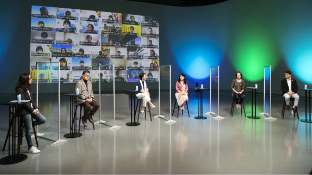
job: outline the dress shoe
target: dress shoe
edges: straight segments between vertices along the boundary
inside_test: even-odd
[[[292,108],[294,113],[297,113],[297,107],[294,107]]]
[[[89,121],[90,123],[94,124],[94,120],[93,120],[92,116],[90,116]]]
[[[290,106],[288,104],[286,107],[286,110],[289,110],[290,108]]]
[[[84,127],[87,127],[87,121],[85,117],[82,117],[82,123]]]

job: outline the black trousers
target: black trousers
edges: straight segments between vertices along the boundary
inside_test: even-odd
[[[239,94],[233,93],[233,94],[235,98],[236,104],[240,104],[243,103],[244,99],[244,94]]]

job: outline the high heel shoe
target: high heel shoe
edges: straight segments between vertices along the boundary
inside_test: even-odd
[[[157,106],[154,105],[150,105],[151,108],[155,108]]]

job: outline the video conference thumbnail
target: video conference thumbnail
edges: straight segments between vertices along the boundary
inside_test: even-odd
[[[72,46],[70,45],[64,45],[56,44],[52,44],[52,57],[71,57],[72,55]]]
[[[79,35],[74,33],[69,33],[57,32],[55,38],[55,43],[58,44],[62,44],[77,45],[75,46],[79,45]]]
[[[53,18],[32,18],[31,21],[31,28],[32,30],[41,31],[54,31],[55,29],[55,24],[56,20]]]
[[[52,47],[52,44],[31,44],[30,48],[31,52],[30,51],[30,56],[46,57],[51,57],[52,55],[51,51]]]

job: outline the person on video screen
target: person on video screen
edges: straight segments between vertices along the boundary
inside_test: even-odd
[[[64,29],[63,32],[70,32],[70,29],[71,23],[67,18],[66,20],[64,20],[63,25]]]
[[[115,25],[114,25],[110,28],[110,32],[114,32],[115,34],[116,30]]]
[[[153,78],[153,74],[152,73],[148,73],[147,78]]]
[[[154,64],[152,63],[150,63],[150,69],[154,69]]]
[[[84,55],[84,50],[85,49],[81,48],[79,50],[79,55]]]
[[[66,54],[66,49],[64,48],[61,49],[61,54]]]
[[[129,35],[136,35],[134,32],[134,27],[132,26],[130,26],[130,32],[126,33]]]
[[[138,67],[138,62],[136,61],[133,63],[134,67]]]
[[[99,57],[103,57],[103,55],[102,51],[99,51]]]
[[[152,44],[152,40],[149,40],[149,45],[148,43],[147,47],[154,47],[153,42]]]
[[[42,40],[43,39],[47,39],[48,37],[48,33],[46,32],[42,32],[41,35]]]
[[[109,41],[109,44],[112,45],[113,45],[113,41],[112,37]]]
[[[156,61],[152,64],[154,64],[154,68],[155,70],[159,70],[159,66],[157,62]]]
[[[67,67],[67,60],[64,58],[60,58],[59,63],[60,61],[60,66],[63,67]]]
[[[87,31],[84,33],[94,33],[94,26],[92,24],[88,24],[87,27]]]
[[[109,15],[108,18],[109,21],[113,21],[113,16],[111,15]]]
[[[87,35],[86,38],[87,42],[91,43],[92,41],[92,36],[91,35]]]
[[[122,71],[120,70],[116,70],[116,78],[122,81],[126,80],[122,77]]]
[[[45,25],[43,21],[39,21],[38,23],[38,27],[41,29],[44,28]]]
[[[106,26],[108,25],[104,24],[103,31],[105,32],[109,32],[111,30]]]
[[[88,21],[94,21],[96,19],[95,16],[96,15],[90,15],[88,19]]]
[[[150,26],[148,29],[148,34],[153,34],[153,30]]]
[[[70,11],[66,11],[65,14],[66,19],[70,19],[71,13]]]
[[[134,16],[130,16],[130,18],[131,24],[138,25],[138,22],[135,21],[135,17]]]
[[[155,52],[152,48],[150,51],[150,56],[155,56]]]
[[[84,61],[82,59],[79,64],[80,64],[80,67],[84,67]]]
[[[67,44],[73,44],[73,43],[72,39],[69,38],[66,40]]]
[[[43,15],[49,15],[49,12],[47,8],[45,7],[41,7],[40,10],[40,14]]]
[[[109,59],[109,54],[108,49],[104,49],[103,52],[103,56],[107,59]]]
[[[36,53],[43,53],[43,49],[42,46],[38,46],[37,48],[36,46]]]

